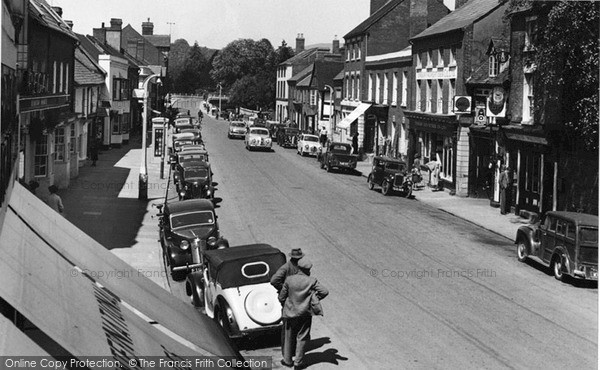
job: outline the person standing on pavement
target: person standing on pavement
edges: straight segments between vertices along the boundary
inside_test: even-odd
[[[95,167],[97,162],[98,158],[99,151],[98,144],[97,140],[94,139],[91,144],[90,149],[90,157],[92,161],[92,162],[91,166]]]
[[[64,212],[64,208],[61,197],[57,194],[58,189],[56,185],[52,185],[48,187],[50,194],[48,198],[47,204],[53,209],[57,212],[62,214]]]
[[[510,183],[510,177],[509,168],[505,165],[501,165],[501,173],[499,178],[500,196],[500,211],[503,215],[507,213],[508,204],[507,199],[507,193]]]
[[[312,263],[305,258],[298,260],[298,273],[287,277],[279,294],[279,300],[283,306],[282,317],[285,319],[283,328],[285,339],[282,344],[283,358],[281,362],[284,366],[290,367],[294,366],[294,369],[302,369],[307,366],[303,361],[306,345],[310,339],[310,334],[312,323],[311,297],[314,293],[319,300],[324,299],[329,293],[327,289],[320,284],[316,278],[310,276],[310,271],[312,267]]]
[[[356,131],[352,136],[352,142],[353,154],[358,154],[358,148],[359,150],[358,143],[358,134]]]
[[[326,128],[324,127],[326,126],[322,126],[322,128],[320,132],[320,138],[321,146],[324,147],[327,141],[327,137],[328,137]]]

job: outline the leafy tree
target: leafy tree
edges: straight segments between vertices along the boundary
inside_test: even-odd
[[[186,40],[182,39],[178,39],[173,43],[171,45],[169,56],[168,72],[169,74],[169,83],[168,90],[172,92],[178,92],[180,91],[176,86],[175,80],[176,81],[180,79],[188,53],[190,46]]]

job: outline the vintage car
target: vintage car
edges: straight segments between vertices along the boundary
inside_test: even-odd
[[[598,280],[598,216],[573,212],[551,211],[546,213],[542,220],[534,223],[520,226],[517,232],[515,243],[517,247],[517,257],[519,261],[524,261],[529,258],[551,268],[556,279],[563,280],[568,276],[581,279]]]
[[[177,174],[177,181],[175,181],[176,188],[180,199],[193,199],[197,198],[212,199],[214,198],[214,187],[212,181],[212,173],[209,163],[202,161],[187,161],[177,165],[174,175]]]
[[[186,293],[190,296],[193,306],[204,308],[207,315],[215,320],[221,325],[228,336],[234,338],[243,336],[262,331],[279,329],[281,325],[282,308],[276,290],[270,283],[270,279],[280,266],[286,262],[286,256],[278,249],[266,244],[251,244],[216,250],[208,250],[202,253],[203,266],[200,270],[192,272],[186,279]]]
[[[271,150],[272,142],[270,135],[269,130],[263,127],[252,126],[249,129],[244,139],[245,143],[246,149],[251,150],[256,149]]]
[[[220,234],[213,203],[209,200],[202,199],[187,200],[172,202],[159,206],[159,232],[164,261],[169,266],[172,277],[177,280],[182,280],[188,272],[188,267],[194,264],[193,249],[215,249],[229,246],[228,242]]]
[[[275,140],[277,139],[277,133],[281,128],[285,127],[285,124],[280,123],[277,121],[267,120],[266,122],[266,126],[269,130],[271,135],[271,138]]]
[[[322,147],[319,141],[319,137],[315,135],[309,134],[300,134],[298,138],[297,149],[298,154],[303,156],[307,155],[311,155],[318,156],[316,155],[322,151]]]
[[[188,132],[186,133],[179,133],[173,134],[173,145],[172,147],[175,153],[176,152],[180,151],[183,146],[188,145],[198,145],[203,144],[202,137],[198,132]]]
[[[232,121],[229,125],[229,129],[227,135],[229,139],[236,138],[244,138],[247,132],[246,125],[246,123],[242,121]]]
[[[390,195],[395,190],[399,191],[407,198],[411,196],[413,184],[411,175],[408,170],[406,163],[397,159],[377,156],[373,158],[372,170],[367,179],[369,189],[373,189],[375,185],[381,186],[382,195]]]
[[[194,125],[195,121],[194,118],[188,115],[184,114],[179,114],[175,119],[173,123],[174,127],[176,133],[182,132],[182,130],[186,129],[190,129],[197,128],[197,125]]]
[[[297,147],[297,142],[299,134],[299,130],[297,128],[285,127],[279,129],[277,135],[277,139],[278,145],[284,147],[284,148]]]
[[[333,168],[348,170],[352,170],[356,169],[358,156],[352,153],[352,148],[350,144],[337,142],[330,142],[325,151],[318,157],[321,169],[326,169],[329,173]]]

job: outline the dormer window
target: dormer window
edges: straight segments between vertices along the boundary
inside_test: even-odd
[[[489,77],[495,77],[498,75],[499,71],[499,59],[496,54],[491,54],[489,57]]]

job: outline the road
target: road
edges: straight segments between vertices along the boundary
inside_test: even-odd
[[[297,156],[295,150],[275,146],[273,152],[249,152],[244,148],[243,141],[226,139],[227,122],[206,117],[203,131],[218,186],[216,196],[224,199],[217,210],[221,229],[232,246],[250,243],[269,243],[287,252],[300,246],[314,265],[312,274],[332,292],[323,302],[325,317],[314,318],[312,340],[306,359],[312,368],[395,368],[595,368],[597,364],[597,289],[556,282],[544,269],[517,262],[512,242],[412,199],[384,197],[377,191],[368,191],[364,177],[340,173],[327,173],[319,168],[315,159]],[[280,354],[276,338],[260,338],[243,349],[244,355],[273,355],[277,365]]]

